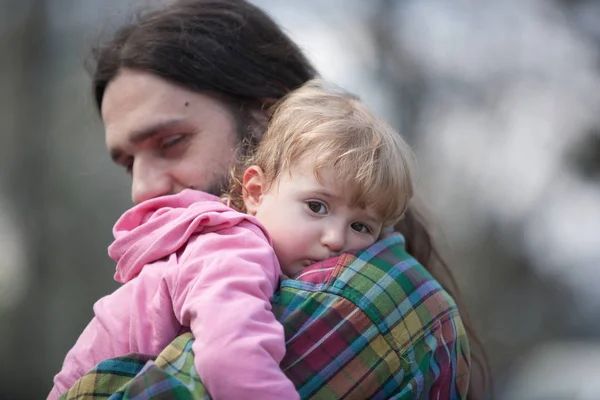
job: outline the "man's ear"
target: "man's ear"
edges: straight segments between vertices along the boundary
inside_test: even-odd
[[[272,106],[277,103],[277,99],[273,99],[266,97],[258,99],[263,106],[259,108],[254,108],[250,110],[250,115],[252,119],[252,124],[250,128],[252,133],[252,138],[254,138],[257,142],[261,141],[265,133],[265,131],[269,122],[269,113]]]
[[[259,166],[253,165],[246,169],[243,176],[242,189],[244,205],[247,213],[251,215],[256,215],[257,211],[262,199],[262,195],[267,191],[267,184],[263,170]]]

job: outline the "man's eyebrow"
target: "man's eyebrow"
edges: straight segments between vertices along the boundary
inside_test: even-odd
[[[129,137],[128,142],[132,144],[138,144],[153,137],[166,130],[170,130],[179,125],[183,122],[181,118],[174,118],[154,124],[150,126],[142,128],[133,132]],[[122,151],[118,148],[110,149],[110,155],[112,160],[117,164],[122,155]]]

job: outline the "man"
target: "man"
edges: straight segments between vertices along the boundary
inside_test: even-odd
[[[243,0],[187,0],[173,3],[119,30],[114,37],[98,49],[96,69],[93,74],[93,93],[106,128],[106,143],[112,158],[132,175],[132,199],[134,203],[191,188],[219,194],[232,162],[260,139],[267,117],[264,111],[287,93],[315,76],[316,72],[298,48],[263,11]],[[399,236],[379,243],[356,258],[341,258],[335,270],[306,282],[284,280],[273,304],[275,313],[286,329],[287,353],[281,367],[294,383],[302,398],[426,398],[438,396],[445,399],[465,398],[470,376],[470,353],[464,326],[453,299],[417,261],[405,252],[403,239]],[[404,231],[408,251],[420,249],[424,262],[432,255],[429,234],[410,212],[406,219],[426,240],[420,242],[414,230]]]

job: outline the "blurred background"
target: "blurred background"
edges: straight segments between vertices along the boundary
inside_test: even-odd
[[[419,164],[419,197],[427,204],[446,258],[455,273],[491,362],[498,399],[600,399],[600,297],[598,269],[600,262],[600,0],[299,0],[295,1],[257,0],[298,42],[325,77],[360,95],[406,137],[417,153]],[[106,253],[113,223],[130,204],[129,177],[112,164],[105,149],[102,126],[92,104],[89,77],[84,67],[91,47],[142,8],[157,5],[161,1],[85,0],[0,0],[0,393],[7,399],[43,399],[68,350],[91,317],[93,302],[117,287],[112,280],[114,265]]]

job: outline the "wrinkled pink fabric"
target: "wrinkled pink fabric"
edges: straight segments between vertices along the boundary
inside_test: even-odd
[[[56,399],[100,361],[132,353],[158,354],[188,326],[195,337],[193,347],[197,371],[213,399],[299,399],[298,393],[278,366],[285,353],[283,328],[271,312],[270,298],[277,286],[281,271],[266,232],[253,217],[239,213],[224,205],[215,197],[198,191],[186,190],[181,193],[149,200],[127,211],[118,221],[113,230],[115,241],[109,248],[109,254],[117,263],[115,279],[124,284],[118,290],[95,303],[94,308],[95,315],[65,359],[62,370],[54,377],[54,387],[47,399]]]

